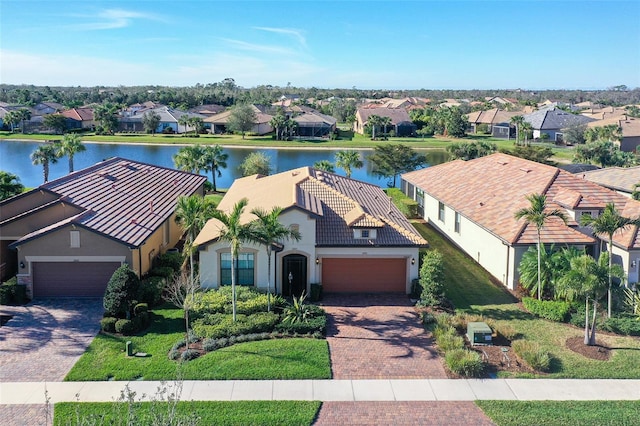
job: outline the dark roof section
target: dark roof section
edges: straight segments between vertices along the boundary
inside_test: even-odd
[[[553,108],[542,109],[529,114],[524,115],[524,120],[530,124],[536,130],[546,130],[563,129],[574,125],[585,124],[594,121],[594,119],[580,115],[575,115],[559,109]]]
[[[56,193],[66,201],[84,209],[84,213],[73,218],[72,222],[133,247],[139,246],[173,214],[179,196],[194,194],[204,183],[207,177],[121,158],[113,158],[42,185],[39,189],[44,189]],[[29,235],[18,241],[16,245],[22,243],[27,237],[32,238],[37,235]],[[57,228],[59,223],[50,225]]]

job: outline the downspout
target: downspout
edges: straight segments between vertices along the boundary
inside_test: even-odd
[[[506,271],[505,280],[504,284],[508,287],[509,274],[510,256],[510,246],[506,244],[503,241],[503,246],[504,244],[507,249],[506,264]]]
[[[273,249],[274,257],[274,282],[273,284],[274,288],[274,292],[275,294],[279,294],[277,290],[277,263],[278,265],[277,258],[277,253],[279,253],[283,251],[284,247],[283,245],[274,245]]]

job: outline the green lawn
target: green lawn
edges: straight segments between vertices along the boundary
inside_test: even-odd
[[[181,309],[167,308],[154,310],[154,322],[148,330],[136,336],[121,337],[103,334],[98,335],[65,378],[66,381],[117,380],[171,380],[176,378],[179,368],[181,378],[191,380],[240,379],[323,379],[331,377],[330,360],[326,340],[302,338],[281,339],[242,343],[211,352],[195,360],[180,364],[168,358],[169,349],[184,336],[184,325]],[[132,342],[135,351],[150,354],[145,358],[125,356],[125,344],[128,340]]]
[[[453,302],[457,309],[471,313],[480,314],[512,326],[522,338],[538,342],[542,347],[553,355],[552,370],[545,378],[640,378],[640,338],[598,334],[598,339],[614,349],[612,357],[607,361],[598,361],[583,357],[566,348],[564,344],[568,337],[583,336],[583,330],[566,324],[552,322],[538,318],[519,309],[515,298],[500,286],[494,284],[489,274],[468,256],[464,254],[430,226],[419,223],[413,224],[426,239],[431,247],[443,252],[446,285],[445,294]]]
[[[176,420],[197,419],[197,425],[289,425],[294,426],[311,425],[322,403],[315,401],[260,401],[208,402],[180,401],[175,407],[175,415],[168,414],[173,406],[162,403],[135,403],[130,405],[125,403],[59,403],[54,405],[54,425],[87,424],[98,424],[119,425],[138,424],[145,425],[159,424],[158,416],[164,420],[172,418]],[[190,424],[192,423],[175,421],[171,424]],[[167,420],[163,424],[169,424]]]
[[[562,426],[566,425],[597,426],[614,425],[618,426],[627,425],[636,425],[640,423],[640,401],[477,401],[476,403],[498,426]]]

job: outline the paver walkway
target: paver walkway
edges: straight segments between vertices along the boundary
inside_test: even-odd
[[[5,315],[13,315],[13,318],[0,328],[0,381],[5,382],[36,381],[61,381],[88,346],[99,330],[99,324],[103,311],[101,299],[41,299],[24,306],[0,306],[0,314]]]
[[[329,345],[334,379],[403,379],[446,378],[445,372],[431,341],[421,325],[419,317],[407,296],[403,294],[385,294],[351,295],[328,294],[324,297],[322,303],[323,307],[329,315],[327,330],[327,340]]]

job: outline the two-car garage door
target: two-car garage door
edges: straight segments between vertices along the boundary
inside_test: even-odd
[[[322,280],[323,292],[406,292],[407,274],[407,260],[403,258],[322,258]]]
[[[33,262],[32,266],[33,278],[33,296],[38,298],[49,297],[102,297],[113,272],[122,264],[118,262]]]

